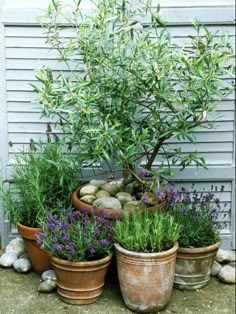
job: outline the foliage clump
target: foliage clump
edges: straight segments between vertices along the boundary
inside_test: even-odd
[[[112,252],[113,244],[113,239],[112,237],[113,233],[112,228],[107,217],[101,217],[93,210],[90,217],[83,211],[63,210],[57,215],[50,214],[48,215],[44,225],[44,233],[37,233],[38,244],[51,255],[58,258],[74,262],[92,261],[104,258]]]
[[[7,213],[8,213],[12,223],[19,222],[27,226],[34,227],[41,227],[46,218],[48,212],[55,213],[62,207],[68,208],[71,203],[71,194],[77,183],[76,172],[76,163],[73,156],[70,151],[66,151],[66,146],[56,138],[56,141],[50,141],[46,143],[34,143],[31,139],[30,150],[26,150],[20,154],[15,154],[15,161],[11,178],[13,185],[9,190],[2,181],[0,188],[0,198]]]
[[[72,144],[78,145],[80,153],[77,159],[90,165],[105,162],[110,172],[117,168],[124,171],[125,184],[131,181],[143,182],[138,173],[137,165],[142,163],[156,184],[154,188],[168,175],[172,175],[171,164],[184,168],[191,165],[206,167],[205,159],[197,152],[183,153],[179,147],[168,149],[168,141],[173,138],[177,141],[185,140],[195,142],[194,132],[201,127],[210,128],[211,124],[208,120],[208,114],[214,111],[219,103],[230,92],[231,86],[224,86],[223,76],[229,77],[232,73],[230,62],[233,52],[226,35],[218,36],[196,22],[192,25],[196,33],[190,37],[190,42],[181,48],[174,45],[167,25],[159,15],[160,8],[151,7],[151,0],[144,4],[141,0],[134,6],[130,1],[118,0],[105,0],[95,1],[94,15],[86,17],[77,0],[68,15],[60,1],[54,0],[49,6],[43,26],[47,33],[47,43],[59,52],[60,59],[67,67],[70,72],[57,75],[48,67],[39,69],[36,77],[42,84],[41,88],[34,86],[46,116],[53,115],[59,117],[58,121]],[[64,36],[68,30],[66,24],[70,27],[70,38]],[[159,163],[157,171],[154,166],[157,159]]]
[[[192,190],[190,191],[182,187],[180,192],[174,192],[175,196],[170,207],[170,214],[173,216],[180,226],[180,236],[178,242],[181,247],[192,248],[196,248],[203,247],[215,244],[216,242],[220,240],[220,231],[225,227],[227,222],[226,220],[227,213],[220,213],[221,207],[219,198],[215,196],[213,186],[212,184],[211,191],[196,191],[193,184]],[[221,193],[224,189],[224,186],[221,186]],[[215,190],[217,192],[217,187],[216,185]],[[224,209],[227,205],[225,202]],[[223,215],[223,219],[219,218]]]
[[[162,213],[157,210],[151,211],[146,210],[142,211],[141,210],[137,210],[130,214],[125,212],[122,220],[116,222],[114,229],[114,241],[119,243],[123,247],[128,250],[137,252],[152,253],[159,252],[170,249],[173,245],[178,239],[180,230],[179,225],[171,215],[167,213]]]

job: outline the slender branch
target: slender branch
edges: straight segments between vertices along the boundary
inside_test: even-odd
[[[150,170],[155,159],[163,143],[167,138],[163,138],[163,139],[159,141],[155,147],[152,153],[151,154],[150,158],[146,166],[147,169]]]

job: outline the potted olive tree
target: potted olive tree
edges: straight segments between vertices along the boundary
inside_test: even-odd
[[[57,213],[62,207],[69,208],[71,200],[71,193],[75,186],[76,179],[75,178],[75,164],[71,154],[66,154],[65,147],[63,153],[62,148],[62,143],[50,141],[47,143],[40,143],[36,144],[31,141],[30,149],[15,155],[15,162],[13,166],[12,180],[13,186],[9,189],[2,183],[0,190],[0,198],[3,203],[4,208],[9,217],[11,222],[16,224],[20,235],[23,237],[30,260],[35,271],[39,273],[50,268],[49,259],[48,254],[39,248],[36,242],[35,232],[40,232],[48,213]]]
[[[149,1],[145,4],[141,1],[135,5],[122,0],[101,0],[95,6],[93,16],[86,16],[80,8],[80,1],[75,1],[75,6],[69,9],[70,13],[66,14],[66,9],[59,1],[55,0],[49,5],[46,19],[41,22],[47,34],[47,44],[58,51],[61,60],[69,69],[68,73],[55,74],[48,66],[38,69],[36,76],[42,86],[34,86],[45,116],[58,116],[58,123],[67,135],[69,142],[79,149],[78,159],[87,166],[102,164],[106,166],[106,171],[114,176],[119,170],[123,177],[122,190],[131,191],[138,200],[140,192],[153,192],[165,178],[172,175],[171,164],[183,168],[194,165],[206,168],[205,159],[197,152],[183,153],[180,147],[168,149],[169,139],[195,141],[194,132],[204,127],[208,129],[211,125],[207,115],[216,109],[218,103],[230,93],[231,85],[224,85],[221,77],[232,75],[232,68],[229,61],[232,56],[232,49],[225,35],[215,37],[206,27],[201,27],[197,21],[192,24],[196,34],[190,37],[191,43],[183,47],[174,47],[166,23],[160,18],[159,9],[154,10]],[[69,23],[71,34],[69,40],[64,28],[60,23]],[[143,179],[143,170],[151,181]],[[96,167],[94,171],[95,175],[101,174]],[[74,198],[78,198],[79,190],[76,190]],[[140,163],[144,168],[140,174]],[[157,161],[159,167],[154,167]],[[141,23],[145,19],[145,26]]]

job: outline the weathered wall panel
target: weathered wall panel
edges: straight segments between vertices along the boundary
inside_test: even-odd
[[[15,0],[7,0],[2,6],[2,15],[0,12],[0,21],[2,20],[0,27],[0,63],[1,67],[0,76],[0,130],[1,134],[0,141],[0,163],[3,177],[9,180],[11,171],[11,166],[13,153],[17,152],[29,143],[30,138],[37,140],[45,137],[46,126],[48,119],[40,119],[40,106],[36,103],[32,103],[36,96],[32,91],[30,83],[35,83],[34,69],[41,65],[48,65],[57,71],[66,70],[64,66],[57,61],[57,55],[55,50],[49,50],[45,42],[46,37],[36,20],[36,16],[42,14],[38,7],[45,8],[49,0],[37,1],[26,0],[21,3]],[[227,99],[220,103],[216,113],[212,114],[209,119],[216,122],[213,129],[196,132],[196,146],[186,142],[182,142],[182,151],[187,152],[197,149],[208,160],[209,171],[192,169],[181,172],[175,169],[175,180],[179,185],[187,184],[194,181],[199,188],[204,185],[226,185],[221,201],[227,203],[227,207],[223,207],[222,211],[227,211],[228,227],[221,233],[225,245],[229,247],[235,247],[234,237],[235,231],[234,219],[235,215],[235,104],[234,95],[230,95]],[[193,30],[190,25],[192,20],[197,18],[208,26],[209,30],[215,31],[219,30],[228,32],[231,42],[235,43],[235,28],[234,1],[228,0],[189,1],[185,0],[177,1],[172,1],[161,0],[162,14],[169,23],[168,27],[175,43],[182,44],[188,41],[187,35],[193,35]],[[4,223],[3,210],[0,209],[0,230],[2,245],[6,243],[15,231],[10,232],[9,222]],[[91,5],[89,1],[84,1],[84,7],[91,15]],[[174,148],[179,144],[174,140],[170,140],[170,146]],[[68,26],[65,31],[65,36],[71,37],[71,32]],[[12,147],[6,144],[10,141],[14,143]],[[147,21],[143,21],[144,28]],[[83,64],[80,71],[84,70]],[[229,78],[225,78],[226,83]]]

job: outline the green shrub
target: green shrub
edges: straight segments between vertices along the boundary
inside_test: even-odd
[[[163,213],[161,213],[156,210],[152,212],[146,210],[142,211],[138,210],[130,214],[127,212],[124,213],[124,217],[121,221],[117,221],[114,230],[114,241],[119,243],[124,248],[131,251],[152,253],[155,252],[159,252],[170,249],[173,245],[178,239],[179,235],[179,226],[171,215]]]
[[[13,173],[11,178],[13,185],[11,189],[8,189],[2,184],[0,188],[0,199],[3,203],[5,209],[13,223],[20,222],[25,225],[33,227],[37,227],[41,226],[48,212],[54,213],[58,211],[58,208],[68,207],[71,202],[71,194],[76,185],[76,168],[74,158],[71,154],[62,151],[62,144],[58,142],[43,143],[33,144],[30,150],[15,155],[15,162],[13,165]]]

